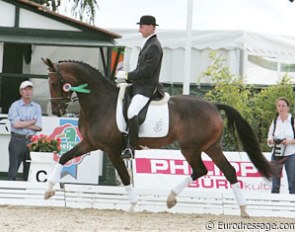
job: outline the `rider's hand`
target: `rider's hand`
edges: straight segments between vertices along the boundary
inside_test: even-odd
[[[123,79],[127,80],[128,78],[128,76],[126,72],[124,71],[119,71],[117,72],[115,77],[118,79]]]

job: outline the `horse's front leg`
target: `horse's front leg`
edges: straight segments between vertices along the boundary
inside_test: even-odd
[[[118,154],[120,154],[120,151],[116,152],[107,152],[108,156],[109,156],[110,160],[117,171],[118,174],[125,188],[130,204],[129,212],[134,212],[135,207],[137,204],[137,195],[134,188],[130,182],[130,176],[123,160]]]
[[[75,157],[77,157],[87,153],[88,152],[89,152],[95,149],[94,148],[88,144],[86,140],[83,140],[73,148],[62,155],[58,162],[54,167],[47,180],[46,191],[45,189],[44,199],[47,199],[55,195],[54,186],[56,183],[60,182],[60,177],[63,167],[67,162]]]

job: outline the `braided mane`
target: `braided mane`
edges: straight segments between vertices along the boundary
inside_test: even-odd
[[[94,73],[93,77],[99,76],[97,77],[102,78],[102,80],[107,82],[112,85],[114,85],[114,84],[111,80],[107,78],[103,75],[102,74],[100,70],[96,69],[87,63],[83,62],[84,61],[68,60],[62,60],[57,62],[60,63],[66,62],[78,64],[89,70],[90,72]]]

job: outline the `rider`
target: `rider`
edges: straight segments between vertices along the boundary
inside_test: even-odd
[[[136,69],[130,72],[118,71],[115,78],[121,79],[123,78],[132,84],[132,99],[127,114],[129,127],[127,148],[121,152],[122,158],[129,158],[134,156],[134,148],[136,147],[137,143],[139,128],[138,115],[139,113],[149,101],[152,96],[155,92],[160,90],[162,87],[159,82],[159,77],[161,68],[163,53],[161,45],[155,33],[157,24],[155,17],[149,15],[145,15],[140,18],[139,27],[139,31],[144,39],[142,45],[139,55]]]

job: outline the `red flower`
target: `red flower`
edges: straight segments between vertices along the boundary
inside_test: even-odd
[[[27,145],[30,150],[30,151],[45,152],[56,152],[58,153],[61,149],[60,142],[61,144],[61,139],[59,138],[50,138],[46,135],[42,134],[38,135],[36,135],[31,138],[31,143]]]

